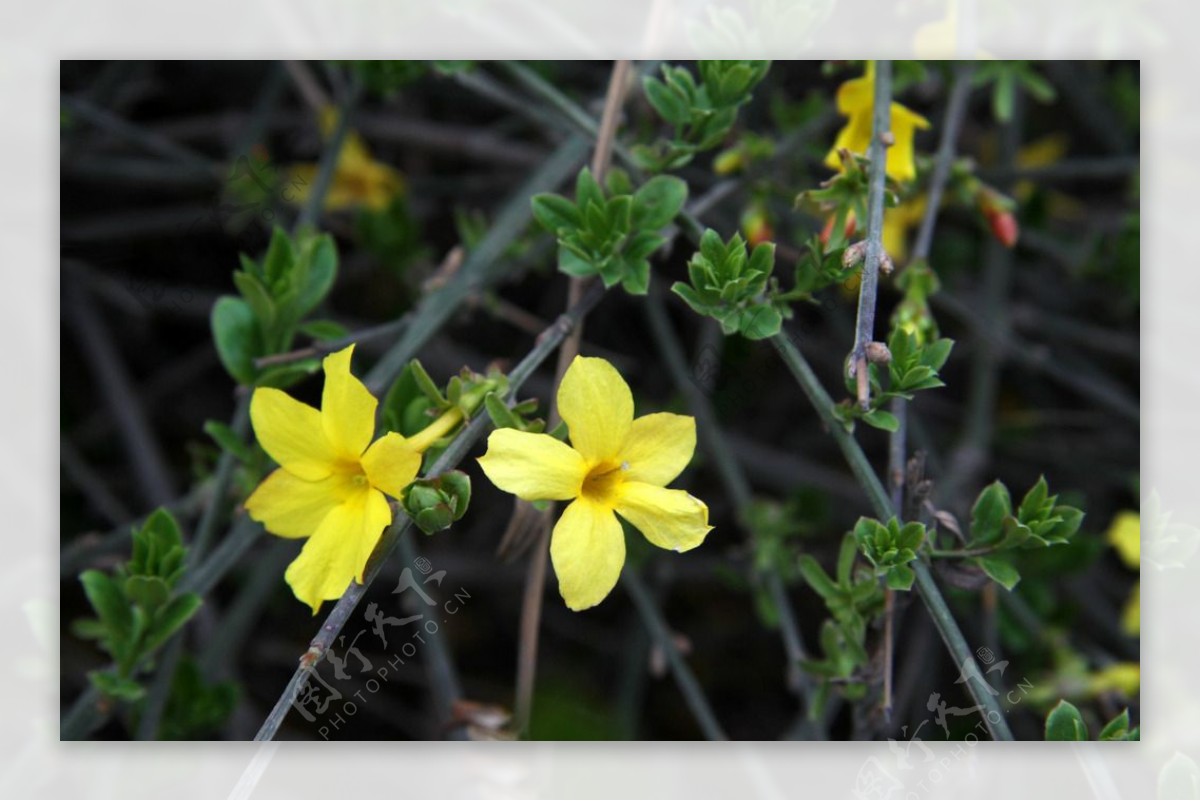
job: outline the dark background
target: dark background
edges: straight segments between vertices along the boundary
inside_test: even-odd
[[[929,475],[949,492],[938,503],[965,518],[976,492],[995,477],[1020,494],[1040,476],[1088,515],[1073,545],[1027,557],[1019,590],[1039,625],[981,608],[977,592],[949,592],[969,642],[988,643],[1011,664],[1004,683],[1050,683],[1061,658],[1043,634],[1065,633],[1064,647],[1098,665],[1138,658],[1138,643],[1120,634],[1116,619],[1135,579],[1102,540],[1114,512],[1137,508],[1139,329],[1137,211],[1138,65],[1094,62],[1043,65],[1059,96],[1050,104],[1022,102],[1009,134],[994,121],[987,92],[974,92],[959,147],[996,186],[1011,190],[1016,176],[1032,182],[1018,193],[1022,241],[1010,252],[993,242],[977,216],[960,207],[944,211],[930,260],[944,284],[933,308],[944,334],[958,343],[943,373],[947,388],[922,394],[913,405],[913,445],[928,453]],[[321,145],[314,117],[281,64],[264,62],[64,62],[61,174],[62,696],[69,705],[105,656],[72,634],[70,624],[88,612],[76,575],[128,555],[124,530],[159,503],[177,502],[185,532],[194,525],[217,450],[202,428],[206,420],[228,421],[236,403],[234,384],[215,357],[207,316],[216,297],[230,293],[239,251],[260,256],[274,222],[290,228],[297,209],[274,203],[235,227],[220,210],[230,188],[220,176],[240,153],[255,152],[277,165],[317,161]],[[462,214],[494,220],[500,205],[564,135],[448,77],[427,72],[389,99],[368,94],[354,120],[376,157],[405,175],[405,215],[387,246],[368,245],[353,213],[326,215],[321,224],[338,238],[341,272],[322,313],[356,330],[410,310],[442,256],[463,240]],[[630,547],[723,725],[733,739],[773,739],[796,734],[803,710],[788,686],[783,644],[757,614],[751,553],[712,465],[701,451],[679,484],[709,504],[715,529],[703,546],[683,556]],[[720,372],[711,397],[759,496],[794,503],[797,526],[790,544],[830,565],[842,535],[868,507],[836,448],[770,346],[720,335],[670,295],[666,307],[693,364],[719,353]],[[599,607],[581,615],[566,610],[550,577],[543,616],[533,737],[691,739],[701,735],[670,675],[660,669],[639,617],[620,587]],[[209,597],[185,642],[206,680],[237,687],[232,711],[179,736],[248,739],[276,699],[318,625],[281,579],[299,544],[265,537]],[[476,491],[469,514],[454,528],[418,543],[448,587],[467,589],[471,597],[443,628],[469,699],[511,708],[525,558],[505,563],[494,555],[513,505],[466,460]],[[804,129],[796,145],[738,182],[702,219],[727,237],[752,196],[767,199],[781,253],[776,270],[786,286],[792,269],[782,246],[796,247],[823,222],[790,209],[795,193],[829,176],[820,162],[840,122],[828,112],[836,85],[855,71],[828,76],[818,62],[776,62],[735,129],[778,139]],[[435,379],[521,357],[565,303],[566,278],[554,272],[548,237],[532,226],[509,257],[512,266],[488,298],[461,310],[419,356]],[[863,731],[846,705],[832,719],[831,736],[909,737],[932,691],[964,708],[971,705],[921,605],[902,598],[897,631],[897,703],[894,724]],[[586,322],[583,353],[611,359],[633,387],[639,411],[687,411],[655,347],[640,300],[613,290]],[[331,739],[436,738],[443,735],[419,656],[401,667]],[[832,288],[814,305],[798,304],[789,328],[830,392],[841,398],[838,373],[853,336],[854,301]],[[538,64],[544,76],[598,115],[610,63]],[[1022,146],[1058,132],[1069,144],[1061,163],[1020,177],[1001,157],[1004,135]],[[917,139],[920,153],[935,151],[946,94],[944,74],[932,64],[928,80],[907,89],[902,98],[935,124]],[[963,445],[978,360],[997,353],[984,440]],[[812,649],[826,609],[799,581],[788,592],[806,642]],[[657,132],[649,107],[635,88],[627,105],[623,141],[649,141]],[[653,266],[652,289],[683,278],[691,247],[682,239]],[[694,200],[719,183],[708,154],[682,170]],[[396,616],[397,564],[389,565],[366,599]],[[1044,709],[1029,705],[1011,715],[1017,738],[1040,738]],[[875,466],[886,465],[886,434],[861,426],[858,434]],[[311,72],[335,96],[348,68],[313,63]],[[551,359],[522,393],[546,400],[553,376]],[[318,727],[292,714],[279,736],[315,739]],[[361,344],[355,364],[360,375],[390,343]],[[391,657],[368,630],[363,654],[380,665]],[[117,716],[96,737],[128,738],[130,721]],[[1106,720],[1130,700],[1100,698],[1093,709]],[[321,379],[315,376],[290,391],[316,403]],[[881,322],[899,297],[886,283],[879,298]],[[503,74],[485,63],[475,68],[520,95]],[[982,309],[994,310],[1002,325],[978,325]],[[345,632],[364,630],[363,604]],[[354,680],[339,685],[347,696],[364,687]]]

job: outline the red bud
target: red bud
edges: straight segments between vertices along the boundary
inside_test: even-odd
[[[985,211],[992,234],[1001,244],[1008,248],[1014,247],[1017,241],[1019,233],[1019,227],[1016,219],[1012,213],[1008,211],[993,208]]]

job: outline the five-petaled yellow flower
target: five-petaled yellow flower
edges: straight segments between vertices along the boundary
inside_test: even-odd
[[[404,183],[400,173],[391,167],[374,159],[361,136],[354,131],[347,131],[324,202],[324,209],[330,212],[363,206],[375,212],[386,209],[394,197],[403,190]],[[318,169],[318,164],[296,164],[290,168],[290,185],[284,197],[300,206],[307,201],[315,182]],[[337,121],[337,109],[327,107],[321,115],[321,127],[323,138],[331,137]]]
[[[835,170],[842,167],[837,151],[843,148],[857,155],[866,156],[869,148],[873,125],[874,79],[875,62],[868,61],[864,76],[844,82],[837,91],[836,102],[839,113],[850,118],[837,137],[833,147],[827,155],[824,163]],[[914,130],[930,128],[930,123],[925,118],[897,102],[892,102],[890,109],[890,128],[895,140],[893,145],[887,149],[886,174],[897,182],[911,181],[916,175],[913,153]]]
[[[633,419],[633,399],[628,385],[610,363],[600,358],[576,357],[564,375],[557,396],[558,410],[569,430],[570,446],[549,435],[500,428],[489,436],[487,453],[478,460],[485,474],[497,487],[527,501],[570,501],[554,528],[551,541],[551,557],[566,606],[578,612],[602,602],[616,584],[625,560],[624,534],[618,515],[640,531],[654,546],[681,552],[698,546],[710,530],[707,505],[684,491],[664,488],[688,465],[696,446],[695,418],[668,413],[652,414]]]
[[[350,373],[353,345],[324,359],[325,381],[320,411],[274,388],[256,388],[251,400],[250,418],[259,443],[281,467],[270,474],[244,503],[251,518],[262,523],[269,532],[287,538],[309,538],[284,575],[296,596],[317,612],[323,601],[340,599],[352,580],[361,582],[368,559],[385,528],[393,521],[387,496],[399,499],[420,470],[422,451],[459,421],[444,418],[411,439],[391,432],[374,441],[376,401],[364,384]]]

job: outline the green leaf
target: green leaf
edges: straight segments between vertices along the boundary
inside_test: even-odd
[[[802,554],[798,560],[798,566],[802,576],[815,592],[827,600],[837,596],[839,592],[837,587],[815,559],[810,554]]]
[[[253,461],[253,455],[249,446],[239,438],[229,426],[221,422],[213,420],[207,420],[204,425],[204,430],[223,450],[228,452],[243,463],[249,463]]]
[[[321,360],[314,358],[309,358],[290,363],[270,367],[260,373],[255,383],[256,387],[286,388],[314,373],[321,367]]]
[[[1061,542],[1066,540],[1073,536],[1079,529],[1085,516],[1084,512],[1077,508],[1063,505],[1054,507],[1052,514],[1063,519],[1046,535],[1049,540]]]
[[[1027,523],[1039,519],[1041,508],[1048,497],[1048,485],[1043,474],[1025,495],[1018,509],[1017,515],[1020,520]]]
[[[633,195],[631,214],[631,221],[634,227],[645,231],[656,232],[673,220],[683,207],[688,194],[687,184],[682,180],[673,176],[656,176],[645,183]]]
[[[1006,589],[1011,591],[1020,580],[1020,574],[1012,564],[1006,558],[998,556],[983,556],[975,560],[987,575]]]
[[[650,276],[650,264],[646,259],[634,261],[626,261],[624,273],[621,283],[626,292],[633,295],[647,295]]]
[[[576,184],[576,206],[586,212],[589,204],[593,204],[598,208],[603,208],[605,202],[604,193],[588,168],[584,166],[578,174]]]
[[[1127,708],[1121,713],[1106,724],[1101,731],[1098,738],[1100,741],[1125,740],[1129,732],[1129,712]]]
[[[318,341],[332,341],[345,338],[348,334],[347,328],[336,322],[331,320],[313,320],[303,324],[299,327],[300,331]]]
[[[253,275],[243,272],[233,272],[233,279],[234,283],[245,300],[250,307],[264,332],[271,330],[277,320],[277,311],[273,300],[267,288]]]
[[[541,226],[556,236],[563,230],[574,230],[580,228],[581,216],[579,209],[568,199],[556,194],[548,193],[542,193],[534,196],[531,200],[532,213]]]
[[[145,688],[133,679],[123,678],[110,671],[90,671],[88,675],[89,680],[96,689],[105,696],[129,702],[136,702],[145,696]]]
[[[293,319],[300,319],[316,308],[327,295],[336,279],[338,260],[336,245],[331,235],[324,234],[305,242],[302,252],[303,271],[305,279],[299,289],[299,294],[294,303]]]
[[[106,573],[96,570],[86,570],[79,577],[89,602],[104,627],[118,643],[127,644],[131,639],[133,621],[129,603],[117,582]]]
[[[523,430],[520,418],[499,398],[494,393],[490,393],[484,397],[485,408],[496,429],[509,428]]]
[[[940,371],[948,359],[954,345],[954,340],[946,338],[940,338],[925,345],[921,350],[920,360],[922,364],[936,371]]]
[[[558,265],[561,272],[573,277],[584,277],[595,275],[598,271],[595,265],[590,261],[581,257],[570,248],[561,243],[558,252]]]
[[[893,590],[906,591],[910,590],[915,580],[915,573],[911,568],[906,565],[896,565],[888,569],[885,578],[888,588]]]
[[[989,545],[999,541],[1003,533],[1003,519],[1011,514],[1011,501],[1008,490],[1002,482],[995,481],[980,493],[972,510],[971,528],[972,544]]]
[[[750,309],[744,310],[738,322],[738,329],[741,334],[750,340],[762,340],[778,334],[782,325],[782,315],[775,307],[765,304]]]
[[[891,413],[881,409],[875,409],[863,415],[863,421],[875,428],[891,432],[897,431],[899,427],[899,420]]]
[[[136,575],[127,578],[124,585],[125,595],[132,601],[140,605],[150,614],[166,603],[170,596],[170,589],[165,581],[158,576],[140,576]]]
[[[215,344],[223,366],[235,380],[244,385],[252,385],[257,374],[253,361],[261,351],[261,340],[254,312],[246,301],[232,296],[222,296],[214,305],[210,321]]]
[[[1086,741],[1088,737],[1087,728],[1078,709],[1070,703],[1064,700],[1060,700],[1047,716],[1045,724],[1045,740],[1050,741]]]
[[[262,274],[267,286],[273,290],[281,279],[287,276],[291,271],[296,260],[296,252],[291,240],[283,229],[277,226],[273,229],[272,237],[262,263]]]
[[[691,113],[690,107],[685,98],[674,91],[661,81],[651,76],[643,78],[643,90],[649,102],[666,121],[676,126],[682,126],[689,122]]]
[[[174,598],[165,606],[160,609],[154,620],[149,634],[146,640],[145,651],[149,653],[154,651],[193,616],[202,604],[202,600],[200,596],[194,593],[187,593]]]

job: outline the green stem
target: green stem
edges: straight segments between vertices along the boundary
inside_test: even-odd
[[[688,705],[708,740],[719,741],[729,740],[718,722],[701,687],[674,643],[674,639],[648,590],[635,570],[627,566],[622,573],[621,580],[642,617],[651,635],[668,660],[677,685],[683,694]]]
[[[888,519],[895,513],[891,500],[858,443],[834,416],[832,400],[801,353],[781,332],[770,340],[816,410],[826,428],[834,438],[867,496],[875,515],[881,519]],[[909,564],[916,574],[917,590],[956,664],[967,679],[967,688],[978,706],[991,735],[996,740],[1012,740],[1013,736],[1002,711],[993,694],[993,690],[984,679],[972,652],[952,615],[925,562],[919,559]]]

